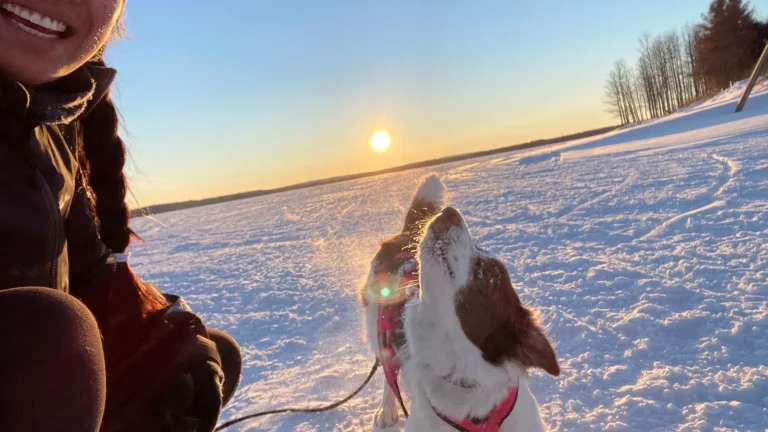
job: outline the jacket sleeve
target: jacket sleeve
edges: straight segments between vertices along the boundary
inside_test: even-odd
[[[112,252],[103,244],[98,235],[97,228],[91,213],[87,197],[82,188],[77,188],[65,224],[69,262],[69,293],[84,302],[100,322],[105,315],[109,295],[108,288],[97,283],[109,269],[108,260]]]

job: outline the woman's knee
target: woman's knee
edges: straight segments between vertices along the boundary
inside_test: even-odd
[[[19,288],[0,291],[0,323],[6,332],[4,336],[9,344],[29,349],[46,351],[57,350],[63,355],[84,356],[94,361],[99,359],[103,364],[103,352],[92,352],[91,348],[101,348],[100,334],[98,326],[92,314],[80,301],[65,293],[45,288]],[[19,354],[28,358],[33,352]]]
[[[20,288],[0,291],[0,343],[3,353],[0,357],[0,370],[3,376],[0,388],[0,430],[65,430],[97,430],[103,413],[106,389],[104,359],[99,330],[94,318],[84,305],[70,295],[46,288]],[[77,425],[77,429],[72,429],[71,425]]]

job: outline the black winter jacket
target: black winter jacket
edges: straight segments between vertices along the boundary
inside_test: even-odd
[[[23,286],[41,286],[69,292],[77,297],[82,297],[91,280],[105,263],[111,252],[99,240],[88,202],[81,183],[73,146],[68,140],[70,125],[83,115],[105,95],[115,76],[115,70],[88,64],[66,78],[44,88],[28,89],[16,81],[0,75],[0,289]]]

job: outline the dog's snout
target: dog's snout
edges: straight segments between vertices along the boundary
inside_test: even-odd
[[[450,224],[458,226],[462,225],[462,217],[458,210],[452,207],[446,207],[442,212],[442,217],[444,217]]]

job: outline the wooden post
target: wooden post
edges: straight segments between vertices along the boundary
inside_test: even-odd
[[[758,79],[761,74],[764,67],[768,61],[768,42],[766,45],[754,69],[750,79],[740,100],[736,108],[736,113],[741,112],[748,99],[751,92]]]

